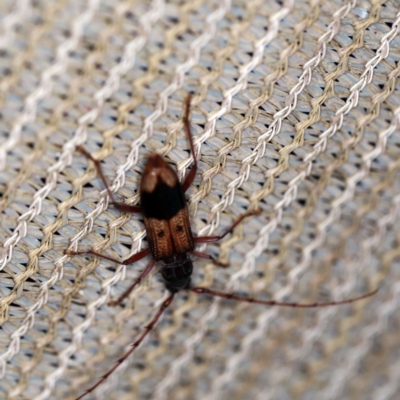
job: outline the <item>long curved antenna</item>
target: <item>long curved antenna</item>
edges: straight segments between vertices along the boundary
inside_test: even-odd
[[[262,300],[254,298],[248,298],[230,293],[221,292],[206,288],[202,287],[193,287],[187,289],[199,294],[207,294],[218,297],[244,302],[250,303],[267,305],[274,306],[279,306],[297,308],[312,308],[323,307],[346,304],[355,302],[372,296],[378,292],[379,288],[361,296],[340,301],[322,302],[318,302],[306,304],[302,303],[290,302],[282,302],[271,300]]]
[[[150,323],[145,327],[145,329],[139,338],[134,342],[129,350],[121,357],[116,361],[114,366],[97,381],[93,386],[86,390],[83,394],[79,396],[76,400],[80,400],[81,399],[94,390],[112,374],[134,351],[142,342],[154,327],[165,310],[171,303],[174,297],[175,293],[171,293],[168,298],[164,301],[157,312],[154,316]]]

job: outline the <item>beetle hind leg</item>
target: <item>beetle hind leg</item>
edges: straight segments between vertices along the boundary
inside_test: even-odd
[[[122,212],[133,213],[141,213],[141,206],[134,206],[122,203],[116,201],[112,192],[111,191],[102,169],[100,162],[96,159],[85,149],[81,146],[77,146],[77,150],[94,163],[96,170],[102,181],[104,186],[106,189],[113,205],[117,209]]]

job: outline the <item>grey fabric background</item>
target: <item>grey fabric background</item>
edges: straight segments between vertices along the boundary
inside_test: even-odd
[[[193,92],[191,121],[200,171],[188,193],[193,231],[203,235],[222,232],[235,218],[249,208],[262,207],[262,215],[247,219],[230,237],[202,249],[230,264],[228,269],[217,268],[205,260],[195,259],[194,284],[266,299],[306,302],[337,300],[353,297],[381,287],[373,298],[346,306],[306,310],[251,305],[181,292],[143,345],[89,399],[397,399],[400,385],[400,282],[399,244],[400,170],[400,40],[399,35],[400,7],[398,1],[260,1],[214,1],[168,2],[48,0],[0,2],[0,307],[0,399],[73,399],[105,373],[142,331],[167,293],[157,273],[145,280],[126,302],[117,307],[107,306],[108,299],[118,297],[148,263],[149,258],[127,267],[89,256],[66,257],[65,249],[94,249],[121,260],[147,246],[141,217],[123,214],[108,206],[108,199],[92,165],[74,149],[81,144],[99,160],[117,198],[132,204],[137,203],[140,174],[148,155],[157,151],[176,167],[181,179],[192,165],[182,125],[184,98]]]

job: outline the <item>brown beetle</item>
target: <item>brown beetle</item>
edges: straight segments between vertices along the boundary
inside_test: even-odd
[[[79,146],[78,150],[93,162],[106,188],[115,208],[123,212],[142,213],[146,230],[149,247],[135,254],[121,263],[125,265],[131,264],[143,258],[151,253],[153,259],[138,278],[117,300],[110,302],[111,305],[116,305],[126,298],[135,286],[150,272],[157,262],[163,262],[160,271],[168,290],[175,293],[181,289],[189,287],[193,266],[189,254],[199,257],[212,260],[216,265],[227,266],[217,261],[210,255],[198,252],[194,250],[196,244],[216,242],[223,238],[229,233],[247,216],[258,215],[261,210],[250,211],[241,216],[220,236],[193,237],[190,224],[187,203],[184,194],[193,182],[197,171],[197,161],[194,157],[193,166],[182,185],[176,173],[159,154],[154,154],[149,157],[144,170],[140,184],[141,206],[133,206],[122,203],[116,202],[102,171],[100,163],[96,160],[83,148]],[[184,124],[191,151],[194,156],[194,148],[189,122],[190,96],[186,100],[186,109],[184,119]],[[68,255],[90,254],[119,263],[120,261],[90,250],[77,252],[67,251]]]
[[[190,130],[189,117],[191,96],[186,99],[186,108],[184,118],[184,126],[194,160],[192,168],[182,184],[179,182],[177,174],[164,160],[160,155],[154,154],[149,157],[143,173],[140,186],[141,206],[133,206],[116,202],[103,173],[99,162],[93,158],[91,154],[81,147],[77,149],[93,162],[106,188],[115,208],[123,212],[142,213],[146,230],[149,247],[122,261],[124,265],[132,264],[151,253],[153,259],[135,281],[120,297],[108,304],[116,305],[126,298],[129,294],[153,268],[157,261],[161,263],[160,271],[166,287],[170,293],[150,322],[139,337],[132,345],[128,352],[116,361],[115,365],[92,386],[83,393],[77,400],[91,392],[113,373],[118,367],[140,344],[153,328],[164,311],[171,303],[176,292],[183,289],[238,301],[274,306],[281,306],[303,308],[311,308],[345,304],[357,301],[369,297],[376,293],[378,289],[364,295],[354,298],[336,302],[314,303],[309,304],[268,301],[245,297],[201,287],[192,287],[190,283],[193,267],[190,255],[210,259],[217,265],[226,266],[216,260],[210,255],[198,252],[194,250],[196,244],[216,242],[223,238],[235,228],[242,220],[248,216],[260,214],[260,210],[250,211],[241,216],[220,236],[193,237],[190,224],[187,203],[184,194],[194,180],[197,170],[197,163],[194,153],[193,139]],[[67,251],[67,255],[91,254],[120,264],[120,261],[90,250],[77,252]]]

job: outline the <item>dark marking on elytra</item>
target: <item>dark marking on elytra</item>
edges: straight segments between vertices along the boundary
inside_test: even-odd
[[[186,200],[180,183],[178,182],[174,187],[170,187],[159,179],[157,185],[152,193],[142,192],[141,195],[142,212],[144,217],[153,218],[160,220],[169,220],[173,217],[186,206]]]

